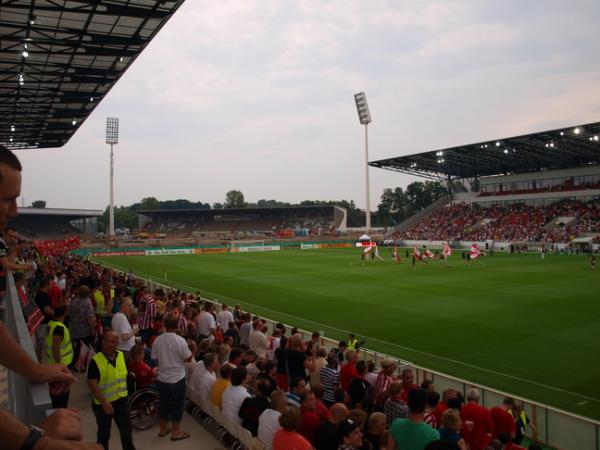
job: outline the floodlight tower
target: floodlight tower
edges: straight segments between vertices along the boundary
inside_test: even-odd
[[[113,236],[115,234],[114,227],[114,191],[113,186],[114,168],[113,145],[118,144],[119,126],[119,119],[116,117],[107,117],[106,124],[106,143],[110,145],[110,194],[109,217],[109,235]]]
[[[368,141],[368,124],[372,122],[372,121],[365,93],[363,92],[358,92],[354,97],[360,122],[365,128],[365,163],[366,185],[366,228],[367,230],[371,228],[370,191],[369,172]]]

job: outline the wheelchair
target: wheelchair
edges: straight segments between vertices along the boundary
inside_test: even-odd
[[[134,373],[129,373],[127,379],[127,385],[130,395],[128,399],[128,404],[132,426],[138,430],[145,430],[154,427],[158,422],[157,416],[159,400],[159,393],[157,389],[149,387],[147,388],[137,389],[135,377]]]

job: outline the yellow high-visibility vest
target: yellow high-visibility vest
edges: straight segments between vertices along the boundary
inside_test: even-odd
[[[97,386],[108,402],[113,402],[121,398],[125,398],[128,394],[127,385],[127,369],[123,353],[117,350],[115,365],[110,364],[108,360],[102,352],[97,353],[93,358],[98,367],[100,375]],[[94,403],[98,405],[101,403],[94,397]]]
[[[347,346],[348,350],[356,350],[356,348],[359,342],[358,339],[348,340]]]
[[[68,365],[73,361],[73,350],[69,330],[61,321],[51,320],[48,325],[49,325],[48,332],[46,336],[46,353],[49,364],[56,364],[58,363]],[[54,358],[52,349],[53,345],[53,336],[54,330],[58,327],[62,327],[64,330],[64,334],[60,346],[60,361],[56,361]]]

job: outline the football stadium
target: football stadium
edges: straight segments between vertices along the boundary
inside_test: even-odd
[[[102,109],[115,96],[135,104],[135,93],[116,86],[142,84],[178,67],[141,73],[135,68],[176,49],[160,40],[162,34],[185,35],[182,26],[168,27],[172,17],[200,20],[198,5],[180,0],[28,1],[2,1],[0,20],[0,90],[0,206],[2,285],[0,344],[0,438],[12,449],[168,448],[365,450],[500,449],[600,450],[600,304],[598,300],[600,237],[600,122],[540,119],[525,134],[512,134],[513,127],[459,145],[427,147],[433,140],[414,138],[414,151],[394,142],[396,157],[369,158],[370,109],[364,92],[355,93],[351,126],[364,126],[359,180],[342,163],[326,171],[348,173],[339,178],[318,175],[319,155],[307,156],[290,142],[328,141],[310,123],[289,141],[291,155],[260,140],[249,160],[223,150],[215,173],[198,166],[186,177],[185,167],[197,164],[174,150],[151,148],[159,132],[141,124],[149,110],[136,109],[139,143],[128,145],[151,156],[113,157],[119,149],[119,119]],[[92,146],[84,125],[105,134],[102,144],[110,149],[110,166],[100,169],[92,162],[77,167],[56,155],[57,170],[37,151]],[[218,37],[240,11],[264,12],[263,5],[230,6],[204,23]],[[154,103],[173,147],[189,138],[168,116],[175,110]],[[256,188],[266,182],[267,195],[252,203],[237,189],[226,192],[224,202],[212,202],[223,178],[259,199]],[[205,134],[210,145],[232,146],[234,132],[225,127],[217,140],[196,123],[191,134]],[[50,200],[57,185],[63,205],[32,199],[33,184],[43,182]],[[94,200],[94,175],[100,171],[110,194]],[[193,177],[210,183],[200,202],[187,183]],[[360,192],[365,204],[329,198],[339,187],[348,199]],[[115,185],[115,167],[123,168],[130,185]],[[177,97],[177,91],[165,81],[156,95]],[[48,165],[49,177],[30,177],[40,169],[35,156]],[[280,111],[261,98],[277,126]],[[398,187],[371,193],[385,178]],[[251,177],[241,178],[235,166],[246,164]],[[300,178],[299,197],[285,195]],[[253,136],[244,127],[234,130],[252,142]],[[163,166],[168,175],[157,179],[150,175]],[[285,51],[286,58],[300,58],[298,49]],[[241,73],[224,71],[228,83]],[[86,201],[75,209],[69,196]],[[435,134],[428,122],[419,133]],[[381,145],[382,139],[371,130],[371,140]],[[237,49],[231,53],[253,67]],[[271,124],[252,118],[252,127]],[[183,172],[169,173],[173,161]],[[208,129],[219,121],[203,118]],[[208,36],[192,36],[196,45]],[[183,95],[181,104],[196,104]],[[304,46],[310,41],[292,34]]]

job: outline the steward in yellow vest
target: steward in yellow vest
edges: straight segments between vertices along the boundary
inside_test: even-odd
[[[65,319],[67,310],[67,305],[61,304],[54,308],[54,318],[48,322],[48,330],[45,339],[45,352],[49,364],[60,364],[67,366],[73,362],[73,348],[68,328],[63,323]],[[70,390],[68,389],[59,394],[50,394],[53,409],[67,408],[69,398]]]
[[[128,395],[127,386],[127,377],[128,373],[123,353],[117,350],[118,336],[114,331],[105,331],[102,342],[102,351],[93,357],[88,368],[88,385],[93,396],[92,408],[94,412],[98,428],[97,435],[97,442],[107,450],[112,422],[114,420],[119,430],[123,450],[135,450],[132,438],[132,429],[127,399]]]

